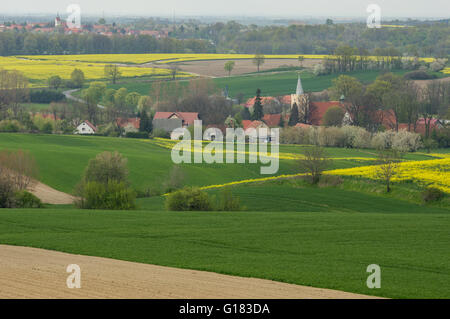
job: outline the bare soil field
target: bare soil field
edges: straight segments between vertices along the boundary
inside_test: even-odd
[[[198,61],[178,63],[178,67],[183,71],[194,73],[205,76],[216,77],[221,77],[228,76],[228,72],[224,70],[224,65],[228,60],[214,60],[210,61]],[[292,66],[299,67],[300,65],[297,59],[266,59],[264,64],[260,68],[261,71],[277,68],[283,66]],[[256,72],[257,70],[251,59],[239,60],[231,60],[236,63],[231,74],[234,75],[240,75],[242,74]],[[321,62],[321,60],[315,59],[307,59],[302,62],[303,67],[310,68]]]
[[[239,298],[253,299],[258,298],[305,298],[309,299],[338,298],[374,298],[374,297],[331,290],[281,283],[268,280],[230,276],[207,272],[172,268],[117,260],[105,258],[76,255],[34,248],[0,245],[0,298],[37,298],[41,299],[52,298],[132,298]],[[80,266],[81,272],[81,288],[68,288],[66,282],[69,275],[66,271],[68,264],[76,264]]]
[[[51,204],[72,204],[76,198],[66,193],[61,192],[52,188],[49,186],[39,182],[38,182],[31,186],[28,190],[37,197],[44,203]]]
[[[180,70],[201,76],[214,77],[223,77],[228,76],[228,72],[224,70],[224,66],[227,61],[234,61],[235,65],[231,75],[240,75],[248,73],[256,72],[257,70],[251,59],[238,59],[234,60],[216,60],[198,61],[164,64],[150,63],[138,65],[140,67],[170,68],[175,64]],[[264,64],[260,68],[261,71],[277,68],[283,66],[290,66],[299,67],[300,65],[297,59],[266,59]],[[311,68],[315,65],[323,61],[319,59],[306,59],[302,62],[302,66],[306,68]],[[119,66],[126,67],[130,65],[121,65]]]

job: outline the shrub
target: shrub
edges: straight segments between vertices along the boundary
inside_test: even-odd
[[[413,152],[418,150],[422,146],[421,137],[419,134],[406,131],[407,130],[400,130],[400,131],[394,134],[392,140],[392,146],[391,144],[392,149],[402,152],[406,152],[411,151]]]
[[[209,196],[206,192],[202,191],[198,188],[194,187],[186,187],[174,192],[167,195],[165,203],[166,209],[172,211],[210,211],[214,209]]]
[[[395,132],[391,130],[388,131],[376,133],[372,139],[372,140],[371,144],[373,148],[380,150],[390,149],[392,146],[393,139],[395,134]]]
[[[112,180],[105,184],[94,181],[86,183],[83,187],[80,194],[80,199],[76,201],[77,207],[87,209],[99,209],[122,210],[126,210],[135,209],[135,202],[136,194],[123,182],[119,182]]]
[[[64,94],[57,91],[51,90],[39,90],[35,91],[31,91],[30,94],[30,102],[35,103],[44,103],[46,104],[54,102],[59,102],[64,100],[65,98]]]
[[[76,192],[80,199],[76,203],[77,207],[92,209],[115,209],[119,210],[134,209],[135,205],[134,203],[136,196],[135,192],[129,188],[128,177],[128,170],[126,166],[127,160],[118,153],[103,152],[97,155],[96,158],[90,160],[86,169],[82,180],[77,187]]]
[[[226,189],[222,191],[221,190],[219,202],[216,207],[216,210],[221,211],[240,211],[241,209],[240,201],[239,197],[234,196],[230,190]]]
[[[404,77],[405,79],[414,80],[422,80],[433,79],[437,77],[435,75],[431,75],[424,71],[413,71],[405,74]]]
[[[20,191],[19,191],[14,194],[14,207],[19,208],[42,208],[43,206],[41,200],[34,195],[24,190]]]
[[[320,127],[318,133],[318,141],[320,146],[342,146],[344,138],[343,139],[344,136],[340,128],[336,127],[330,127],[326,128],[324,127]]]
[[[10,208],[14,206],[14,196],[15,190],[12,182],[2,174],[0,176],[0,208]]]
[[[438,201],[445,197],[445,193],[439,189],[434,187],[429,187],[422,192],[422,197],[424,201],[424,202],[429,203]]]
[[[333,106],[326,111],[323,117],[323,124],[326,126],[338,126],[342,125],[342,123],[345,113],[343,109],[341,107],[337,106]]]
[[[286,127],[281,130],[280,135],[280,142],[284,144],[309,144],[309,129],[307,128],[295,127]]]
[[[166,181],[162,184],[164,192],[168,193],[178,189],[182,187],[185,179],[184,173],[180,166],[173,166]]]
[[[16,120],[3,120],[1,121],[0,122],[0,132],[19,132],[24,130],[23,126]]]
[[[162,129],[154,129],[152,133],[152,136],[155,137],[164,138],[168,138],[170,137],[170,133]]]
[[[127,159],[123,158],[117,151],[113,153],[109,152],[105,152],[98,154],[95,158],[90,160],[84,174],[84,181],[88,182],[93,181],[101,183],[106,185],[110,181],[122,182],[127,183],[128,175],[127,163]]]

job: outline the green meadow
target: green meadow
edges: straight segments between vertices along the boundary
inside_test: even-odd
[[[290,72],[266,73],[217,78],[212,80],[219,89],[223,89],[227,86],[231,97],[235,96],[239,93],[243,93],[245,98],[255,97],[256,88],[260,88],[263,96],[277,96],[291,94],[295,92],[298,75],[298,72]],[[304,72],[301,74],[303,87],[306,92],[317,92],[327,89],[332,86],[332,80],[342,74],[336,74],[321,76],[316,76],[309,72]],[[140,81],[123,80],[116,84],[108,84],[109,88],[118,89],[124,87],[130,91],[134,91],[144,95],[148,95],[152,84],[153,83]],[[351,72],[343,73],[357,78],[364,83],[372,83],[380,73],[380,71],[369,71],[361,72]],[[175,82],[171,81],[164,82],[168,87],[169,92],[175,90]],[[186,86],[189,81],[178,81],[179,84]],[[395,73],[405,73],[402,71],[392,71]]]
[[[1,133],[0,138],[0,149],[20,149],[28,151],[35,157],[40,171],[39,177],[42,182],[58,190],[71,193],[76,185],[80,180],[88,161],[103,151],[117,151],[127,158],[132,186],[136,189],[141,189],[159,185],[166,180],[173,165],[170,149],[159,146],[153,140],[148,140],[87,136],[17,134],[11,133]],[[239,180],[261,178],[260,170],[261,164],[250,164],[245,164],[185,164],[181,165],[185,179],[187,185],[203,186],[227,183]],[[338,158],[329,169],[346,168],[371,164],[374,162],[345,159],[345,157],[365,157],[374,158],[377,154],[372,150],[363,150],[328,148],[327,151],[330,156]],[[294,160],[280,159],[280,169],[276,175],[299,173],[299,169],[297,164]],[[280,145],[280,153],[301,154],[306,147],[289,145]],[[405,159],[422,160],[431,158],[425,155],[408,154]]]
[[[240,276],[262,278],[285,282],[393,298],[448,298],[450,294],[450,261],[448,251],[450,244],[450,210],[448,205],[424,205],[418,200],[421,190],[412,184],[395,185],[392,194],[386,195],[380,183],[344,177],[340,185],[333,185],[333,179],[313,188],[300,178],[239,185],[227,188],[239,198],[244,210],[237,212],[169,212],[164,209],[164,196],[137,199],[138,210],[132,211],[109,211],[79,210],[70,205],[48,205],[43,209],[0,209],[0,244],[27,246],[73,253],[190,269],[204,270]],[[169,149],[158,145],[155,140],[147,140],[85,136],[8,134],[0,134],[0,149],[24,149],[34,155],[40,169],[40,180],[61,191],[72,192],[89,160],[102,151],[118,151],[128,158],[131,184],[137,189],[165,182],[172,166]],[[185,184],[203,186],[261,177],[258,164],[187,164],[182,166],[186,179]],[[332,169],[372,164],[370,160],[345,159],[350,157],[372,159],[376,153],[372,150],[327,148],[328,155],[335,158]],[[366,267],[371,264],[380,264],[382,278],[381,289],[368,289]],[[295,160],[280,160],[280,174],[291,174],[299,172]],[[281,154],[302,154],[306,146],[280,145]],[[432,157],[418,153],[411,153],[404,157],[410,160],[426,160]],[[211,189],[207,192],[218,201],[223,189]]]

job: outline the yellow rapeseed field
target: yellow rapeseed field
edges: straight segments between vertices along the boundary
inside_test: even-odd
[[[115,63],[138,64],[142,64],[152,62],[164,63],[183,62],[191,61],[214,60],[248,59],[252,59],[255,55],[251,54],[196,54],[178,53],[174,54],[162,53],[156,54],[101,54],[79,55],[51,55],[29,56],[20,56],[23,58],[37,60],[70,61],[104,63]],[[265,59],[298,59],[299,55],[307,59],[316,59],[333,58],[333,55],[294,54],[288,55],[265,55]],[[435,58],[420,58],[421,61],[429,62],[433,62]],[[375,60],[377,57],[372,56],[368,58]]]
[[[52,76],[57,75],[64,79],[69,79],[73,70],[76,68],[80,69],[84,72],[86,80],[99,80],[105,78],[104,71],[105,63],[87,62],[74,61],[70,60],[45,59],[14,57],[0,57],[0,68],[8,70],[17,70],[21,72],[34,83],[42,83]],[[130,67],[127,66],[120,69],[122,77],[131,77],[154,76],[162,78],[171,76],[169,69],[156,68]],[[177,76],[187,77],[192,75],[180,71]]]
[[[412,181],[424,186],[432,186],[440,189],[450,194],[450,157],[445,155],[445,158],[421,161],[413,161],[400,163],[396,174],[393,178],[393,181]],[[339,169],[327,172],[327,174],[345,176],[355,176],[372,179],[376,179],[377,166],[365,166],[363,167],[358,167],[346,169]],[[434,154],[437,156],[441,156],[441,154]]]

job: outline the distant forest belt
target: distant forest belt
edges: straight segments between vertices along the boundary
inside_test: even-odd
[[[44,60],[63,61],[84,62],[113,63],[121,63],[140,64],[154,62],[163,63],[186,62],[193,61],[212,60],[253,59],[255,55],[249,54],[92,54],[88,55],[38,55],[34,56],[30,55],[22,56],[17,56],[18,58],[34,60]],[[335,59],[338,57],[334,55],[322,55],[300,54],[294,55],[264,55],[265,59],[296,59],[300,56],[306,59],[324,59],[326,58]],[[373,60],[394,58],[395,57],[379,56],[367,56],[368,59]],[[431,57],[421,58],[417,58],[421,61],[429,63],[434,61],[435,59]],[[358,59],[359,59],[359,56],[354,56]],[[413,59],[413,57],[409,57],[409,59]]]

